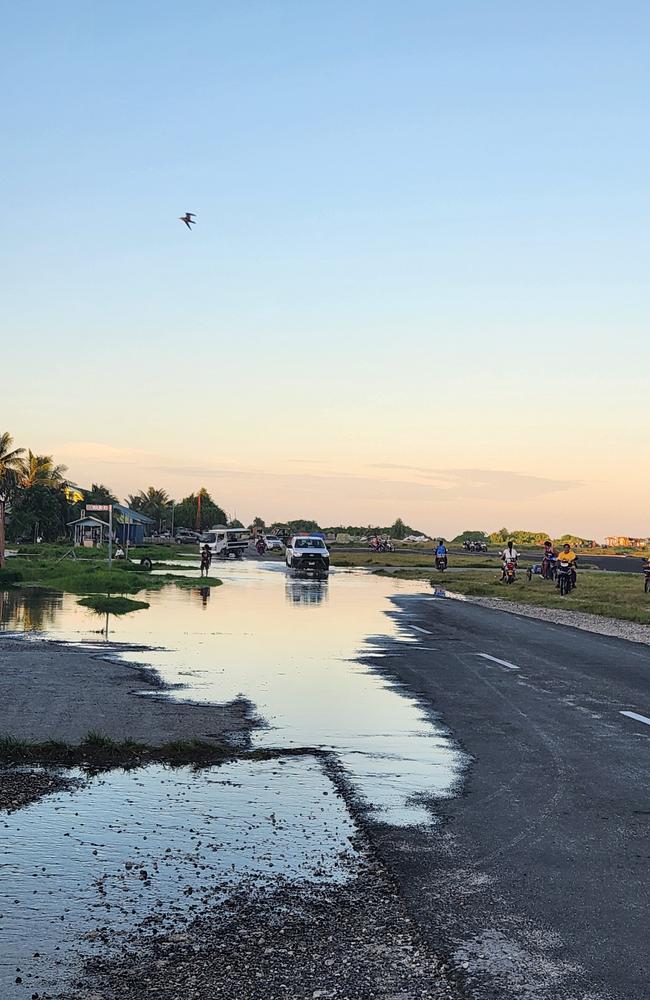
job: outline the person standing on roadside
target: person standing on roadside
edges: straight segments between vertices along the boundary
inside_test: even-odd
[[[207,577],[209,573],[212,558],[212,554],[209,546],[206,542],[201,552],[200,575]]]

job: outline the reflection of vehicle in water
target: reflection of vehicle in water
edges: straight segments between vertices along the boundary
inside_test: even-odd
[[[298,535],[292,537],[286,550],[286,566],[298,572],[319,576],[325,576],[329,573],[330,561],[330,555],[323,538],[318,535]]]
[[[213,557],[228,559],[232,556],[241,560],[248,546],[249,533],[246,529],[234,528],[228,528],[224,526],[217,526],[206,533],[206,541],[199,544],[199,551],[207,544]]]
[[[298,605],[306,605],[310,606],[322,603],[328,596],[328,583],[326,579],[301,579],[288,573],[285,580],[285,595],[288,603]]]

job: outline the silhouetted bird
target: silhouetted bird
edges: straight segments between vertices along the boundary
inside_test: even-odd
[[[191,225],[196,224],[196,221],[194,217],[196,213],[186,212],[184,216],[179,217],[179,220],[184,222],[189,229],[191,229]]]

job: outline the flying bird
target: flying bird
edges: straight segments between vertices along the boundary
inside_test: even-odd
[[[192,225],[196,224],[195,213],[186,212],[184,216],[179,217],[179,220],[184,222],[190,230]]]

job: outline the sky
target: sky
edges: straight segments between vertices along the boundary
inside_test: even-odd
[[[389,524],[398,516],[421,530],[450,537],[464,529],[526,528],[601,538],[610,532],[650,536],[647,425],[650,214],[649,161],[650,8],[645,2],[430,0],[219,0],[123,2],[27,0],[5,7],[0,124],[3,138],[0,261],[0,424],[19,444],[64,462],[76,483],[104,482],[122,497],[153,484],[179,498],[204,485],[227,511],[243,519],[313,517],[323,524]],[[190,233],[177,217],[195,211],[198,223]]]

